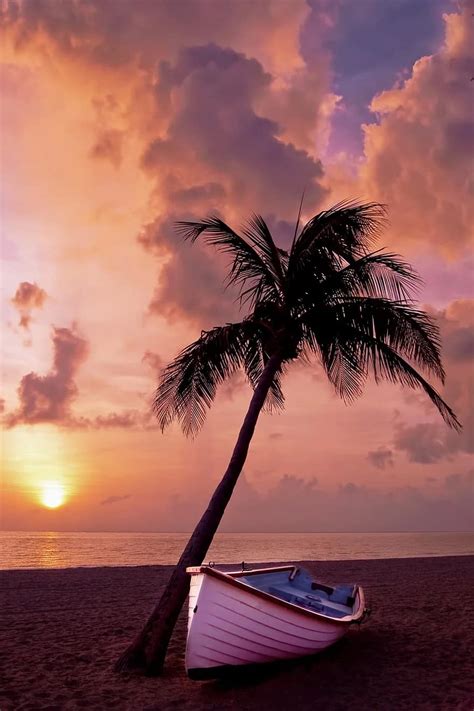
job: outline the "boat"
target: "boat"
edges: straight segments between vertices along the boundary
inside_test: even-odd
[[[342,638],[353,624],[365,621],[369,615],[362,588],[355,584],[326,585],[315,580],[308,571],[291,564],[281,566],[246,570],[244,563],[240,571],[224,572],[211,564],[186,568],[191,577],[190,584],[187,639],[185,663],[188,676],[193,679],[203,679],[217,677],[230,668],[301,657],[322,651]]]

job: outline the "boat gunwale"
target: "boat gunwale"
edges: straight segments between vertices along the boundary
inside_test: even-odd
[[[215,567],[205,565],[188,567],[186,571],[191,575],[201,574],[210,576],[218,579],[241,590],[291,610],[305,615],[308,617],[321,619],[331,624],[347,626],[360,620],[363,616],[365,608],[365,598],[363,589],[357,584],[357,592],[359,596],[359,605],[356,613],[340,618],[329,617],[314,610],[310,610],[290,602],[277,597],[241,581],[237,578],[256,574],[270,572],[294,571],[298,570],[298,566],[292,565],[228,572],[217,570]]]

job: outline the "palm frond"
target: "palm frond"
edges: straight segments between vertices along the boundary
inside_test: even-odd
[[[336,300],[342,296],[371,296],[409,302],[413,301],[419,291],[422,281],[416,271],[397,254],[378,251],[367,254],[329,276],[314,290],[319,297],[322,291],[322,298],[328,300]]]
[[[330,381],[345,400],[349,402],[361,393],[362,386],[369,373],[373,374],[375,381],[388,380],[424,390],[449,426],[459,429],[460,424],[454,413],[435,390],[417,370],[415,366],[432,373],[443,382],[444,374],[440,356],[439,330],[427,314],[408,305],[379,298],[354,297],[350,300],[307,314],[304,320],[304,336],[307,346],[319,356]]]
[[[346,200],[338,203],[329,209],[314,216],[303,228],[295,241],[291,256],[297,260],[302,258],[308,252],[322,244],[348,255],[361,254],[365,253],[378,237],[381,228],[386,221],[386,207],[379,203],[360,203],[350,200]]]
[[[178,420],[186,434],[195,434],[201,426],[215,396],[218,384],[242,367],[252,387],[256,388],[269,360],[279,354],[284,365],[298,357],[308,360],[310,352],[319,356],[329,380],[342,398],[349,402],[360,395],[368,375],[372,373],[376,381],[388,380],[424,390],[449,425],[459,430],[460,424],[454,413],[421,373],[426,372],[445,382],[441,359],[439,329],[427,314],[416,308],[414,298],[421,281],[414,269],[397,254],[369,250],[385,220],[385,208],[377,203],[342,202],[312,218],[295,237],[289,253],[276,246],[265,220],[254,214],[240,236],[218,217],[212,216],[199,222],[181,222],[176,225],[184,238],[194,241],[200,237],[232,259],[228,281],[238,286],[241,302],[248,301],[253,306],[251,315],[241,322],[203,332],[200,338],[181,352],[163,372],[154,403],[160,425],[163,429],[174,419]],[[274,377],[265,405],[267,409],[284,406],[281,380],[283,364]]]
[[[296,221],[295,226],[293,237],[290,249],[290,253],[292,252],[297,238],[303,205],[306,189],[304,189],[302,193]]]
[[[279,285],[274,270],[256,244],[251,244],[217,216],[212,216],[208,218],[197,222],[187,221],[176,222],[176,228],[179,234],[185,239],[195,242],[201,235],[206,242],[232,258],[231,268],[227,280],[228,284],[234,284],[238,287],[240,296],[254,304],[257,300],[272,299],[279,299],[280,295]]]
[[[340,346],[350,347],[350,339],[347,335],[348,329],[353,333],[354,328],[369,335],[386,344],[424,370],[430,372],[443,382],[445,375],[441,360],[439,328],[426,313],[404,303],[373,297],[351,297],[307,314],[303,318],[309,343],[317,348],[319,343],[325,344],[333,341]]]
[[[253,389],[255,389],[263,372],[265,366],[270,356],[267,352],[264,345],[265,342],[260,331],[260,338],[249,342],[244,355],[243,366],[247,377]],[[265,408],[268,411],[283,409],[285,400],[283,392],[281,388],[281,372],[278,372],[275,376],[266,399]]]
[[[350,403],[358,397],[362,395],[363,387],[367,376],[367,372],[359,362],[356,352],[352,345],[349,345],[342,340],[334,340],[327,342],[322,339],[318,344],[321,361],[329,381],[334,387],[337,393],[345,402]]]
[[[202,333],[200,338],[188,346],[163,370],[155,396],[153,406],[162,431],[175,419],[179,421],[185,434],[193,436],[198,432],[215,397],[217,386],[243,365],[248,344],[255,339],[255,327],[250,321],[228,324]]]
[[[313,217],[303,228],[294,243],[289,257],[288,270],[288,289],[291,297],[302,279],[322,280],[368,253],[371,246],[375,241],[385,220],[386,211],[383,205],[376,203],[359,204],[351,201],[346,201],[337,204],[332,208]]]
[[[243,229],[243,232],[247,239],[258,251],[264,260],[267,267],[272,274],[275,281],[281,291],[284,291],[285,279],[283,264],[281,258],[281,252],[276,246],[270,231],[265,221],[261,215],[254,214]]]
[[[340,304],[343,312],[346,325],[354,326],[374,336],[379,340],[393,348],[418,366],[434,375],[444,383],[445,374],[440,355],[441,346],[439,328],[431,318],[424,312],[404,303],[373,297],[353,297],[350,301]]]
[[[424,391],[440,413],[446,424],[458,432],[462,430],[462,425],[454,412],[433,387],[419,372],[392,347],[374,336],[353,328],[349,328],[352,332],[353,340],[357,344],[361,359],[366,363],[367,367],[372,369],[376,381],[385,380],[415,389],[420,389]]]

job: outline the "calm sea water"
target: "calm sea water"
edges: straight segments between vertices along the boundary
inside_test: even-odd
[[[218,533],[206,559],[219,563],[292,561],[299,560],[331,560],[416,557],[427,556],[464,555],[474,554],[474,533],[255,533]],[[43,532],[0,532],[0,569],[29,568],[64,568],[82,566],[124,566],[166,564],[175,564],[188,538],[188,533],[90,533]]]

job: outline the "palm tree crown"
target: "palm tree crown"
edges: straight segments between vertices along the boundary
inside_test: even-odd
[[[187,347],[164,369],[153,404],[162,429],[177,418],[186,434],[194,435],[199,429],[216,394],[217,386],[242,367],[254,389],[269,359],[274,355],[280,359],[266,402],[267,408],[282,407],[284,402],[280,379],[289,363],[299,357],[309,361],[315,355],[338,393],[348,403],[361,394],[365,380],[372,374],[376,382],[384,380],[424,390],[449,426],[458,430],[461,426],[456,415],[419,371],[424,371],[444,382],[444,370],[441,362],[439,330],[427,314],[416,308],[414,298],[421,281],[414,269],[397,255],[372,249],[385,219],[385,207],[376,203],[361,204],[342,202],[310,219],[298,233],[299,215],[291,248],[287,251],[277,246],[264,219],[255,214],[239,234],[215,215],[199,222],[179,222],[176,226],[183,237],[192,241],[201,238],[231,258],[228,282],[238,287],[241,306],[246,305],[250,313],[241,321],[203,331],[199,339]]]

